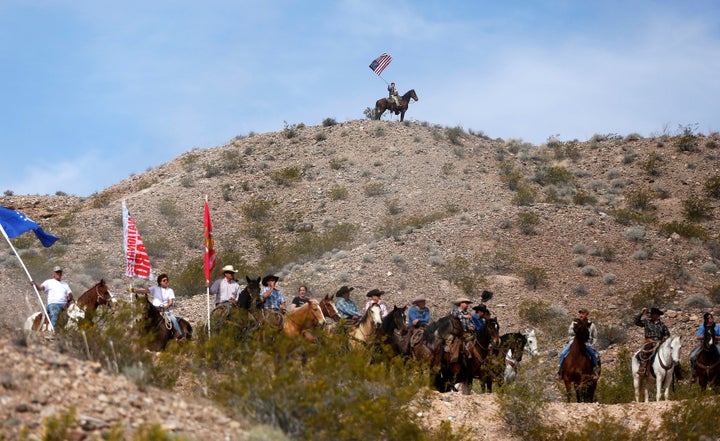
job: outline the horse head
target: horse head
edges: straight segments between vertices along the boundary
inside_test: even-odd
[[[681,340],[681,337],[676,335],[670,338],[668,342],[670,349],[672,359],[673,363],[678,364],[680,363]]]
[[[406,327],[406,314],[407,306],[400,308],[394,305],[393,309],[387,316],[382,319],[382,323],[383,331],[388,334],[394,331],[403,331]]]
[[[716,343],[716,337],[714,330],[714,326],[709,326],[705,328],[703,343],[703,350],[714,350]]]
[[[403,95],[402,99],[408,102],[411,97],[414,101],[418,101],[419,100],[417,95],[414,89],[411,89]]]
[[[576,318],[573,322],[573,328],[575,335],[575,339],[580,343],[584,344],[588,342],[589,338],[589,330],[588,323],[587,319]]]
[[[374,303],[370,307],[366,312],[366,319],[368,318],[372,321],[373,326],[378,327],[382,326],[382,320],[383,320],[381,308],[378,304]]]
[[[319,301],[315,299],[309,299],[306,305],[310,305],[308,307],[316,324],[321,326],[325,325],[326,321],[324,314],[319,304]]]
[[[538,344],[534,328],[533,330],[526,331],[522,334],[526,337],[526,344],[525,349],[529,351],[530,355],[533,357],[538,354]]]
[[[490,343],[496,346],[500,344],[499,325],[497,318],[493,317],[486,320],[486,325],[484,329],[487,334],[488,334]]]
[[[325,317],[329,317],[335,321],[339,321],[340,317],[338,312],[333,302],[333,296],[329,294],[319,301],[319,305]]]

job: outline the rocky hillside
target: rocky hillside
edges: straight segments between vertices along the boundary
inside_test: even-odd
[[[628,325],[642,303],[652,303],[669,310],[663,321],[690,342],[703,312],[717,306],[720,251],[718,197],[720,137],[688,133],[649,139],[598,134],[586,142],[552,140],[538,147],[518,140],[494,140],[477,133],[419,123],[354,121],[311,127],[293,125],[280,132],[239,137],[227,145],[208,149],[194,149],[156,168],[131,177],[91,197],[11,195],[0,198],[0,205],[22,211],[62,239],[55,247],[42,251],[32,237],[14,240],[35,279],[43,280],[55,263],[66,267],[64,277],[79,294],[103,276],[121,294],[132,281],[124,276],[120,200],[125,201],[149,249],[156,274],[169,272],[171,287],[191,262],[201,263],[203,240],[203,198],[208,195],[219,262],[246,269],[250,277],[272,272],[281,276],[280,289],[291,299],[300,284],[306,284],[314,298],[335,292],[341,284],[355,286],[354,300],[365,303],[364,293],[374,288],[384,289],[387,304],[407,305],[418,293],[427,297],[435,318],[449,311],[453,299],[465,294],[478,301],[483,289],[495,292],[489,306],[505,333],[531,327],[518,312],[537,301],[560,313],[562,324],[581,307],[589,307],[596,324],[621,328],[630,347],[639,346],[641,331]],[[0,288],[3,295],[4,325],[18,328],[38,303],[11,251],[1,251]],[[201,276],[178,289],[181,314],[197,325],[205,317],[204,282]],[[549,363],[562,343],[546,326],[537,326],[541,349]],[[612,364],[617,344],[603,350],[603,359]],[[682,351],[686,357],[692,345],[686,344]]]

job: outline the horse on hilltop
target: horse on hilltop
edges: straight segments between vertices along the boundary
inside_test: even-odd
[[[419,100],[414,89],[411,89],[399,98],[399,106],[397,106],[388,98],[382,98],[376,101],[375,112],[374,116],[376,120],[380,120],[383,113],[387,110],[393,112],[397,115],[400,114],[400,122],[404,121],[405,112],[407,111],[410,100],[418,101]]]

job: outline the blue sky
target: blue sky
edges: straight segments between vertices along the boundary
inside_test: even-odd
[[[319,125],[328,116],[340,122],[364,118],[363,111],[386,93],[385,81],[395,81],[401,94],[414,87],[421,101],[411,104],[406,118],[450,127],[461,126],[490,136],[542,144],[550,137],[585,140],[597,133],[657,135],[695,124],[701,134],[720,130],[720,3],[714,0],[678,1],[588,0],[498,1],[345,0],[331,1],[153,0],[112,2],[103,0],[0,0],[0,81],[4,105],[0,106],[0,191],[11,190],[16,194],[53,194],[59,190],[84,197],[195,148],[209,148],[225,144],[237,135],[280,131],[287,124]],[[384,51],[394,58],[380,79],[367,66]]]

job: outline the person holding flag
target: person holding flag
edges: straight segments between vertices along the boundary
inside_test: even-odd
[[[62,280],[62,268],[56,265],[53,269],[53,277],[44,281],[41,285],[37,285],[34,280],[30,280],[30,284],[40,291],[47,291],[47,308],[51,325],[54,330],[57,320],[61,311],[67,307],[73,299],[73,294],[67,282]]]
[[[389,86],[388,85],[389,100],[397,107],[400,105],[399,100],[399,94],[397,90],[394,82],[391,82]]]

